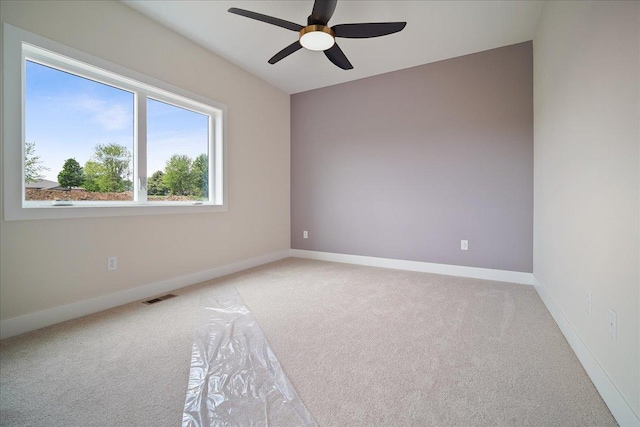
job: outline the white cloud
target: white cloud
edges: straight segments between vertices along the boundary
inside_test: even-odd
[[[132,124],[132,112],[120,104],[112,103],[101,99],[93,98],[88,95],[81,95],[71,102],[77,108],[84,110],[92,115],[92,120],[100,125],[107,130],[121,130],[126,128]]]

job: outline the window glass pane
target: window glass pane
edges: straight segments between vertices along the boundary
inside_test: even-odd
[[[165,103],[149,98],[147,106],[147,173],[149,178],[147,189],[149,201],[208,201],[209,129],[209,116]]]
[[[33,62],[26,60],[25,107],[25,162],[24,179],[25,200],[132,201],[133,197],[132,187],[134,130],[134,94],[126,91]]]

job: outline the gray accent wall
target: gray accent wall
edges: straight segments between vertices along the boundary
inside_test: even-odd
[[[527,272],[532,272],[533,230],[533,67],[531,42],[514,45],[292,95],[291,100],[291,247],[298,249]],[[461,239],[469,240],[469,251],[460,251]],[[310,237],[302,239],[305,229]]]

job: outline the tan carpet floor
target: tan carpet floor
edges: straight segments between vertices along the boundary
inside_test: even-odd
[[[10,426],[180,426],[188,378],[194,323],[200,296],[224,284],[234,285],[261,325],[286,374],[319,426],[420,425],[463,426],[506,425],[550,426],[608,426],[616,423],[532,286],[478,280],[291,258],[174,292],[180,296],[151,306],[134,303],[1,341],[0,346],[0,424]]]

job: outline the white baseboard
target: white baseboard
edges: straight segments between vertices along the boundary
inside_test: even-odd
[[[55,324],[129,303],[223,276],[289,257],[289,250],[284,250],[255,258],[241,261],[207,270],[161,281],[122,291],[37,312],[28,314],[13,318],[0,321],[0,340]]]
[[[640,417],[633,410],[626,400],[602,368],[566,317],[563,312],[543,285],[534,276],[534,286],[537,292],[579,360],[614,417],[620,426],[624,427],[631,426],[640,426]]]
[[[395,269],[440,274],[496,281],[506,282],[529,285],[533,285],[533,277],[532,273],[519,272],[472,267],[393,259],[314,251],[291,249],[291,256],[295,257],[327,261]]]

